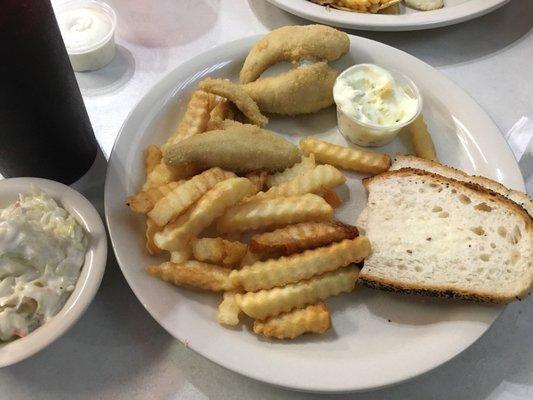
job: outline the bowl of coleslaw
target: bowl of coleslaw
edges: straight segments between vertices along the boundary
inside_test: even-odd
[[[107,239],[105,229],[99,214],[89,201],[74,189],[60,183],[40,178],[13,178],[0,181],[0,367],[8,366],[27,358],[41,350],[65,333],[83,314],[93,299],[102,280],[107,258]]]

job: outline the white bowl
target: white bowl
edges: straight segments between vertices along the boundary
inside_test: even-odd
[[[32,184],[43,190],[53,198],[75,218],[84,229],[87,235],[89,245],[84,264],[74,290],[59,313],[48,322],[26,336],[4,344],[0,344],[0,367],[9,366],[33,355],[47,346],[67,331],[83,314],[93,299],[100,285],[105,268],[107,256],[107,239],[105,229],[99,214],[89,201],[78,192],[63,184],[54,181],[38,178],[12,178],[10,179],[0,180],[0,208],[4,208],[17,199],[19,193],[28,193]]]

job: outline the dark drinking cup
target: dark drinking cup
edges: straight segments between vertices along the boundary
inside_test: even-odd
[[[7,178],[25,176],[42,177],[70,184],[85,174],[94,162],[98,146],[55,18],[50,0],[1,0],[0,18],[0,174]]]

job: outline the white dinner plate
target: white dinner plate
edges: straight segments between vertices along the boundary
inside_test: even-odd
[[[221,326],[215,320],[216,308],[222,296],[174,287],[147,275],[143,267],[163,260],[149,256],[145,250],[143,218],[130,212],[124,202],[124,197],[138,191],[144,179],[143,150],[150,144],[162,144],[175,127],[197,82],[207,76],[237,79],[243,60],[259,36],[255,36],[217,47],[177,67],[150,90],[128,116],[115,143],[109,162],[105,193],[106,217],[114,250],[125,277],[144,307],[170,334],[210,360],[243,375],[276,385],[303,391],[338,392],[366,390],[386,386],[414,377],[440,365],[467,348],[487,330],[504,308],[496,306],[419,299],[362,288],[327,301],[333,313],[333,328],[326,335],[308,335],[286,342],[268,340],[252,334],[246,324],[231,330]],[[524,190],[522,177],[513,156],[499,130],[481,108],[463,91],[433,68],[408,54],[377,42],[352,36],[350,53],[332,64],[341,70],[355,63],[372,62],[408,75],[415,81],[424,97],[423,112],[433,135],[440,158],[444,163],[496,179],[515,189]],[[332,107],[313,115],[298,117],[272,117],[268,127],[296,143],[302,136],[310,136],[346,145],[346,140],[337,132],[335,112]],[[366,194],[361,184],[361,175],[347,172],[348,182],[337,190],[345,201],[335,214],[343,221],[353,224],[366,202]],[[380,151],[411,151],[407,141],[398,139]]]
[[[401,14],[396,15],[369,14],[352,12],[334,9],[315,4],[307,0],[267,0],[267,1],[288,12],[306,19],[337,27],[376,31],[404,31],[434,28],[455,24],[484,15],[506,4],[510,0],[445,0],[445,7],[431,11],[418,11],[401,5]]]

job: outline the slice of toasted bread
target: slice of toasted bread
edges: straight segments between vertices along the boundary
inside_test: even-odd
[[[359,280],[366,285],[393,291],[495,302],[508,302],[526,295],[530,288],[533,275],[533,222],[524,209],[505,197],[474,184],[461,182],[435,174],[415,169],[403,169],[380,174],[362,181],[369,192],[367,208],[364,213],[366,220],[366,233],[372,245],[372,254],[366,259]]]
[[[532,218],[533,216],[533,199],[526,194],[516,190],[511,190],[500,183],[485,177],[469,175],[462,171],[439,163],[414,156],[397,154],[394,158],[391,166],[389,170],[398,170],[404,168],[410,168],[417,169],[434,173],[463,182],[474,183],[508,198],[524,208]]]

